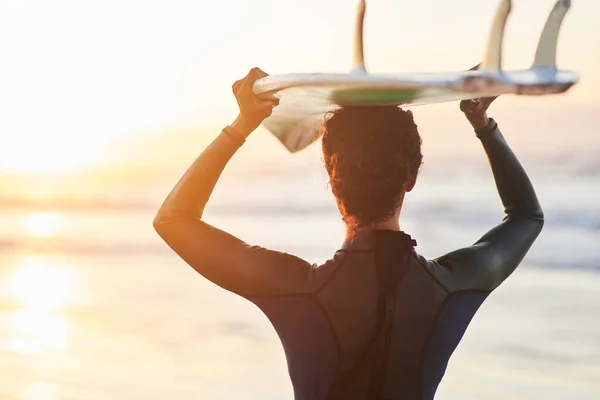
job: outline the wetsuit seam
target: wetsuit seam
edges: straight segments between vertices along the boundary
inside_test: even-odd
[[[275,299],[279,298],[298,297],[313,297],[316,295],[313,293],[290,293],[286,294],[268,295],[242,295],[238,293],[235,293],[243,297],[251,299],[253,298],[258,299]]]
[[[337,383],[338,378],[338,374],[340,370],[340,358],[341,352],[339,338],[326,310],[326,308],[320,301],[318,297],[319,293],[327,286],[342,267],[346,261],[347,257],[344,253],[342,260],[339,261],[334,271],[330,275],[316,291],[313,295],[323,314],[329,325],[333,335],[336,346],[336,366],[334,375],[334,379],[330,386],[328,391],[324,399],[328,399],[332,391]]]
[[[450,291],[450,295],[468,293],[486,293],[490,294],[493,290],[477,289],[462,289],[451,292]]]
[[[438,285],[448,294],[452,293],[449,288],[444,285],[424,264],[420,261],[418,257],[415,256],[414,252],[411,252],[411,257],[414,258],[421,267]]]
[[[489,294],[493,291],[486,290],[472,289],[467,289],[463,290],[460,290],[449,293],[445,298],[441,304],[436,315],[432,325],[432,329],[429,333],[426,341],[425,342],[425,346],[423,352],[425,351],[428,345],[434,330],[433,328],[437,323],[442,310],[448,300],[452,297],[457,294],[472,293],[485,293]],[[424,360],[424,355],[423,353],[421,359]]]
[[[381,375],[376,394],[378,399],[382,397],[382,393],[385,395],[388,379],[387,375],[389,364],[389,356],[391,340],[395,319],[395,313],[397,297],[396,297],[400,286],[406,277],[407,272],[410,268],[410,262],[415,248],[411,246],[411,248],[407,253],[406,258],[404,261],[404,270],[401,277],[397,283],[393,291],[388,295],[392,302],[392,307],[391,311],[387,309],[387,303],[386,306],[386,317],[390,316],[389,325],[384,337],[383,366],[383,370],[380,371]],[[381,296],[381,288],[379,288],[378,296]],[[386,296],[386,304],[388,298]]]
[[[383,362],[384,364],[383,369],[381,372],[381,381],[379,386],[377,395],[380,399],[383,391],[384,394],[387,386],[387,375],[389,364],[389,358],[391,340],[391,336],[393,331],[395,318],[394,318],[396,303],[396,289],[392,297],[393,304],[392,302],[391,318],[389,324],[388,330],[386,333],[384,343],[384,349]]]
[[[343,259],[338,262],[336,267],[334,271],[333,270],[330,276],[326,278],[322,285],[314,292],[315,297],[316,296],[320,293],[323,288],[325,288],[342,267],[346,261],[347,257],[348,256],[344,255]]]
[[[435,318],[432,324],[421,352],[420,360],[421,360],[419,379],[420,398],[423,398],[424,392],[424,384],[423,380],[424,376],[425,354],[429,346],[431,338],[434,332],[439,319],[445,304],[448,300],[451,297],[452,293],[448,293],[441,305],[436,313]]]
[[[333,276],[341,267],[345,260],[345,256],[338,264],[333,272],[326,279],[322,285],[317,288],[314,292],[304,292],[288,293],[276,294],[268,295],[270,294],[262,295],[250,294],[246,295],[238,292],[231,291],[234,293],[245,298],[268,299],[281,298],[299,296],[315,296],[329,283]]]
[[[339,337],[329,316],[327,312],[325,307],[319,299],[317,295],[313,293],[308,293],[304,294],[293,294],[279,295],[271,297],[263,297],[251,296],[257,299],[271,299],[277,297],[307,297],[315,302],[318,308],[326,321],[329,328],[333,337],[335,344],[336,357],[335,355],[336,362],[334,374],[334,381],[330,386],[327,393],[329,394],[333,388],[340,366],[340,354],[341,354]]]
[[[420,382],[419,386],[421,394],[419,398],[423,398],[424,391],[423,382],[423,370],[425,362],[425,354],[429,346],[431,338],[435,330],[435,328],[441,315],[445,305],[449,300],[452,297],[457,294],[470,293],[485,293],[489,294],[492,292],[487,290],[469,289],[459,290],[453,292],[449,292],[441,304],[435,316],[435,318],[431,326],[432,327],[428,335],[421,353],[421,365],[420,367],[421,371],[419,375]]]
[[[316,303],[323,314],[328,324],[333,336],[335,342],[336,350],[336,362],[334,374],[334,379],[329,388],[327,394],[324,398],[326,399],[329,395],[335,384],[338,373],[340,369],[340,357],[341,353],[339,337],[329,316],[326,310],[326,308],[321,302],[315,294],[314,297]]]
[[[364,362],[364,358],[368,355],[368,351],[370,350],[371,341],[369,341],[366,346],[356,359],[351,371],[347,376],[343,377],[344,384],[350,376],[351,378],[356,372],[356,368],[359,368],[361,363]],[[338,385],[340,384],[337,377],[337,373],[339,372],[339,364],[336,369],[336,379],[324,399],[329,399],[331,395],[333,390],[336,389],[336,384]],[[376,287],[376,292],[378,299],[381,293],[381,289],[378,278],[375,283]],[[345,261],[345,256],[340,265]],[[373,268],[377,269],[376,268],[375,264],[373,264]],[[375,327],[377,333],[377,324]],[[336,270],[334,273],[338,271]],[[337,340],[337,334],[336,336]]]

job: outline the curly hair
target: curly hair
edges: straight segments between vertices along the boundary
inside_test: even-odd
[[[323,131],[322,147],[325,166],[329,175],[331,188],[349,233],[355,233],[358,228],[386,220],[393,216],[400,201],[406,190],[406,185],[409,180],[416,178],[422,162],[421,146],[422,142],[411,112],[403,110],[395,106],[349,106],[331,112],[322,127]]]

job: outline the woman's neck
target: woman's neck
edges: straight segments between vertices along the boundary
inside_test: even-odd
[[[369,226],[362,227],[357,229],[355,233],[362,232],[360,231],[382,230],[401,231],[398,218],[391,218],[387,220],[375,223]]]
[[[377,230],[384,230],[401,231],[399,221],[400,213],[402,206],[404,196],[402,196],[399,203],[393,216],[384,221],[377,222],[371,225],[368,229]]]
[[[361,231],[370,230],[382,230],[401,231],[399,221],[400,214],[403,202],[404,194],[402,194],[398,205],[393,215],[389,218],[383,221],[376,222],[368,226],[363,227],[358,229],[357,232]]]
[[[385,230],[400,231],[399,219],[397,218],[391,218],[391,219],[373,224],[374,225],[371,225],[370,229],[375,230]]]

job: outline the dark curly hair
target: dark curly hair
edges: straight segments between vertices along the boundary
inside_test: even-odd
[[[386,220],[393,216],[400,201],[406,190],[406,185],[409,180],[416,178],[422,162],[421,146],[422,142],[411,112],[403,110],[395,106],[352,106],[339,109],[330,113],[322,127],[323,131],[322,146],[325,166],[328,172],[332,190],[349,233],[354,234],[358,228]]]

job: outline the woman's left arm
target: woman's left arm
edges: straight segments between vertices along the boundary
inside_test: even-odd
[[[240,115],[230,127],[225,128],[192,164],[165,200],[154,220],[154,228],[164,241],[183,259],[198,272],[213,282],[224,288],[245,296],[266,296],[293,293],[303,293],[311,290],[310,285],[313,268],[311,264],[295,256],[249,245],[229,234],[202,221],[204,208],[226,164],[244,142],[245,138],[270,114],[277,101],[259,100],[252,94],[252,85],[255,80],[267,75],[255,67],[244,79],[234,83],[233,88],[240,107]]]

